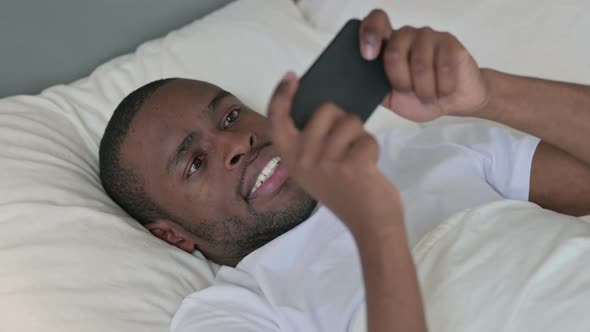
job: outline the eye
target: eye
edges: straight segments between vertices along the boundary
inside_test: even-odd
[[[229,113],[226,117],[224,121],[223,126],[224,129],[230,126],[233,122],[237,121],[238,118],[242,109],[238,108]]]
[[[187,176],[189,176],[189,177],[195,173],[201,166],[203,162],[202,158],[204,157],[200,156],[195,158],[191,161]]]

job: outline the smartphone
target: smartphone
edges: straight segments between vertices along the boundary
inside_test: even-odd
[[[372,61],[368,61],[363,58],[360,51],[359,33],[361,21],[357,19],[349,20],[308,70],[300,79],[299,87],[294,97],[291,114],[297,128],[302,129],[318,106],[325,102],[333,102],[347,112],[357,115],[365,122],[391,89],[385,72],[382,55]]]

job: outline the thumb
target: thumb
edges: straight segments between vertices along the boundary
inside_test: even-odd
[[[365,17],[361,23],[360,32],[360,37],[361,53],[364,59],[371,61],[376,59],[379,55],[383,46],[384,41],[390,38],[392,31],[392,26],[386,13],[382,10],[377,9],[371,12]]]
[[[287,153],[289,148],[292,147],[292,143],[296,138],[299,133],[290,114],[292,106],[292,101],[298,86],[298,80],[296,75],[292,72],[288,72],[282,79],[276,88],[269,103],[268,110],[268,115],[270,123],[270,132],[273,143],[280,154]]]

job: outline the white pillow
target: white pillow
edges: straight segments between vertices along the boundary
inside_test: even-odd
[[[374,8],[382,8],[387,12],[395,28],[405,25],[422,26],[430,26],[436,29],[453,32],[471,52],[480,65],[519,74],[590,84],[590,43],[586,42],[590,24],[586,14],[590,11],[590,2],[585,0],[556,1],[552,0],[479,0],[475,1],[457,0],[440,1],[436,0],[393,1],[389,0],[300,0],[298,4],[304,14],[313,26],[325,32],[335,32],[351,17],[364,17]]]
[[[52,87],[38,96],[19,96],[0,100],[0,317],[0,331],[19,332],[168,331],[170,318],[185,295],[208,285],[213,278],[213,270],[199,254],[189,255],[155,238],[117,207],[103,191],[98,174],[98,146],[105,126],[116,105],[129,92],[149,81],[170,76],[192,77],[217,83],[263,110],[272,89],[282,74],[290,68],[302,73],[320,50],[325,40],[311,29],[291,0],[240,0],[163,38],[145,43],[135,53],[117,58],[100,67],[89,77],[68,85]]]
[[[497,331],[572,331],[589,331],[588,308],[590,303],[590,225],[578,219],[542,209],[532,203],[512,201],[502,201],[459,213],[443,223],[420,242],[413,251],[426,306],[429,326],[433,331],[447,332],[468,331],[488,332]]]

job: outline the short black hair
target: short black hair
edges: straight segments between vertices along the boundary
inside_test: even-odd
[[[167,215],[147,194],[144,189],[144,180],[140,174],[123,166],[121,162],[121,148],[133,120],[138,112],[149,97],[157,90],[175,78],[155,80],[137,89],[124,98],[116,108],[106,127],[103,137],[100,143],[99,152],[100,177],[106,193],[121,207],[130,215],[143,225],[164,217]]]

